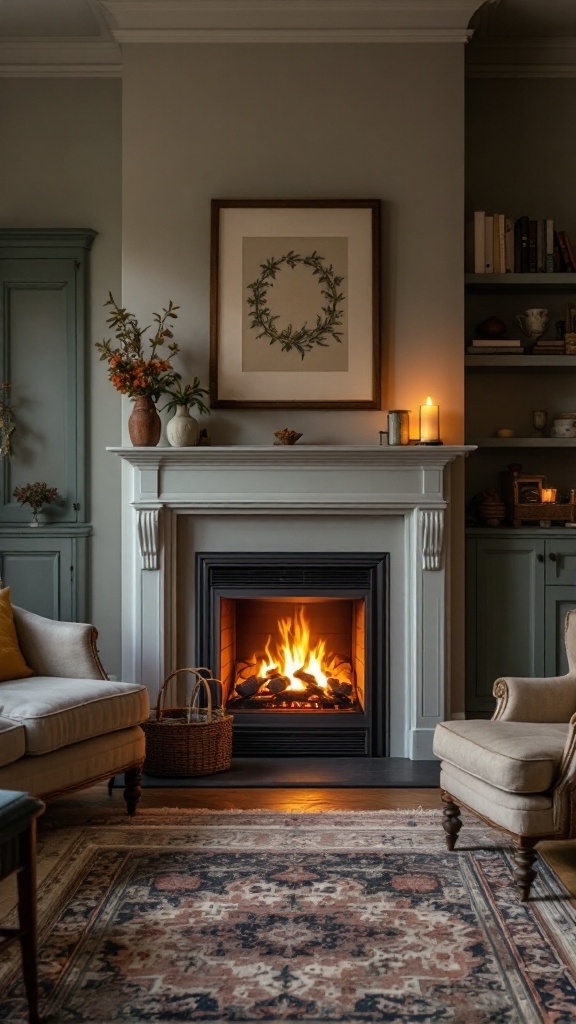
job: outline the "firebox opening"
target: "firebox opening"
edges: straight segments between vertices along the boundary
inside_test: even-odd
[[[365,600],[361,598],[283,596],[279,597],[237,598],[221,597],[220,602],[220,673],[225,686],[226,701],[230,710],[254,712],[316,712],[341,714],[362,713],[365,708]]]

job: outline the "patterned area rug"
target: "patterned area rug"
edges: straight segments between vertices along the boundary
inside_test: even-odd
[[[86,828],[47,828],[41,834],[39,854],[54,864],[39,890],[41,1010],[45,1021],[60,1024],[111,1024],[132,1022],[303,1022],[307,1024],[402,1022],[477,1024],[569,1024],[576,1016],[576,910],[558,881],[543,864],[529,905],[519,903],[508,857],[496,832],[467,820],[460,836],[460,852],[446,852],[438,812],[401,811],[290,813],[240,811],[150,810],[129,820],[124,814],[89,820]],[[16,1024],[27,1020],[17,954],[2,962],[0,976],[0,1020]]]

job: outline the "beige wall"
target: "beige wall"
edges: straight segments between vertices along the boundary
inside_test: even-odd
[[[123,301],[147,315],[171,298],[182,307],[176,329],[188,370],[207,380],[209,324],[209,239],[211,198],[378,198],[383,203],[382,291],[383,301],[384,408],[412,408],[412,433],[418,434],[417,407],[430,393],[440,405],[444,439],[461,442],[463,405],[462,348],[463,47],[459,45],[388,45],[225,45],[125,46],[124,51],[123,137]],[[307,442],[375,443],[387,417],[381,412],[279,411],[214,410],[208,424],[215,443],[270,443],[273,430],[288,425],[302,432]]]
[[[89,592],[89,617],[98,625],[101,657],[108,672],[118,674],[120,670],[120,467],[117,459],[105,452],[105,446],[119,443],[121,418],[120,399],[109,383],[92,342],[103,338],[106,327],[103,306],[109,290],[120,291],[121,209],[121,88],[118,80],[66,79],[0,79],[0,137],[2,141],[2,159],[0,163],[0,220],[4,228],[92,228],[98,232],[91,254],[91,269],[87,396],[88,408],[88,517],[94,525]]]

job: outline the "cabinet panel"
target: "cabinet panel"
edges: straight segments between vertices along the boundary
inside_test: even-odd
[[[544,669],[544,541],[518,538],[495,540],[468,540],[467,545],[467,711],[472,714],[485,714],[494,710],[492,687],[496,678],[505,675],[541,676]]]
[[[1,541],[0,572],[3,583],[10,586],[13,603],[28,610],[53,619],[70,620],[72,607],[70,578],[71,554],[71,541],[68,539],[56,545],[48,540],[37,540],[25,543],[16,539]]]
[[[576,588],[569,586],[547,586],[546,590],[545,605],[546,628],[545,663],[545,675],[552,676],[567,674],[568,668],[564,638],[564,629],[567,612],[576,608]]]

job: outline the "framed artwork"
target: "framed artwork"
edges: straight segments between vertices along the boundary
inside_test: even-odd
[[[526,476],[520,475],[514,477],[514,503],[523,504],[541,503],[542,499],[542,488],[546,482],[546,476]]]
[[[378,200],[304,201],[213,200],[211,248],[211,405],[222,407],[380,409],[380,345],[379,300],[380,204]]]

